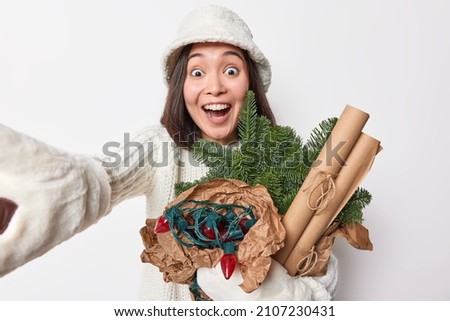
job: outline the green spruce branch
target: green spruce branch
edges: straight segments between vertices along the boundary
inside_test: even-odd
[[[272,125],[266,117],[258,115],[255,97],[253,92],[249,91],[241,112],[238,127],[239,144],[235,146],[223,146],[217,143],[200,139],[193,144],[193,153],[196,160],[208,166],[209,170],[205,176],[193,182],[180,182],[175,185],[176,195],[198,184],[217,178],[229,178],[241,180],[250,185],[260,184],[266,187],[280,213],[285,214],[310,170],[312,165],[321,151],[337,121],[337,118],[330,118],[321,122],[312,132],[308,140],[305,144],[292,127]],[[371,195],[366,189],[358,188],[336,218],[341,223],[345,224],[363,221],[363,209],[371,202]]]

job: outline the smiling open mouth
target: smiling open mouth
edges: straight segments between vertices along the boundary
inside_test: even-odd
[[[231,106],[227,104],[211,104],[203,106],[203,108],[208,115],[209,116],[213,118],[218,118],[226,116],[229,112],[231,108]]]

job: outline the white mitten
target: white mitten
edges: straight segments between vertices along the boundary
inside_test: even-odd
[[[284,267],[276,261],[272,260],[271,266],[266,278],[260,287],[250,293],[244,292],[239,286],[242,282],[242,275],[237,267],[230,279],[226,280],[224,277],[219,263],[215,268],[199,268],[197,271],[197,282],[204,292],[212,299],[217,301],[224,300],[233,300],[242,301],[249,300],[272,301],[305,300],[311,300],[312,296],[311,289],[298,278],[294,278],[289,275]]]
[[[108,212],[110,201],[110,189],[108,176],[100,165],[88,157],[71,155],[4,126],[0,125],[0,197],[12,201],[18,206],[7,227],[0,236],[0,277],[29,261],[43,254],[58,244],[66,240],[97,221]]]
[[[318,277],[291,277],[283,266],[275,260],[272,260],[271,266],[266,278],[259,288],[250,293],[244,292],[239,286],[243,280],[240,272],[238,266],[229,280],[225,280],[219,263],[215,268],[199,268],[197,271],[197,281],[202,290],[212,299],[218,301],[226,300],[231,301],[235,300],[240,301],[250,300],[273,301],[308,300],[333,300],[337,282],[337,259],[331,254],[327,272],[324,276]]]

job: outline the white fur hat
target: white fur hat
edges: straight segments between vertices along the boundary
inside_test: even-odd
[[[256,64],[266,92],[271,82],[271,67],[269,62],[253,41],[253,36],[247,24],[235,13],[227,8],[215,5],[208,5],[194,10],[180,23],[178,31],[178,36],[176,40],[172,42],[163,54],[163,64],[165,80],[167,84],[169,83],[174,67],[183,47],[189,44],[208,42],[220,42],[230,44],[238,47],[248,52],[250,57]]]

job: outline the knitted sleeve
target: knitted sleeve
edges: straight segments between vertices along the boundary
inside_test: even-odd
[[[0,228],[0,277],[31,260],[42,255],[52,248],[95,223],[101,218],[110,212],[114,205],[127,198],[145,194],[152,186],[153,170],[151,166],[142,166],[141,156],[151,154],[149,148],[157,155],[157,144],[146,144],[150,140],[157,140],[160,132],[149,130],[141,131],[128,143],[143,147],[127,149],[126,142],[118,145],[114,153],[111,148],[105,158],[95,159],[87,156],[70,154],[0,124],[0,198],[16,204],[17,208],[8,222],[0,222],[4,228]],[[4,216],[0,210],[0,216]]]
[[[163,144],[169,144],[169,141],[163,142],[164,128],[155,126],[157,127],[146,127],[130,136],[125,132],[122,142],[118,142],[108,147],[104,147],[104,157],[97,159],[108,174],[111,193],[110,207],[112,208],[123,200],[148,194],[154,189],[155,185],[154,176],[158,166],[153,166],[158,163],[158,159],[163,158],[161,152]]]

